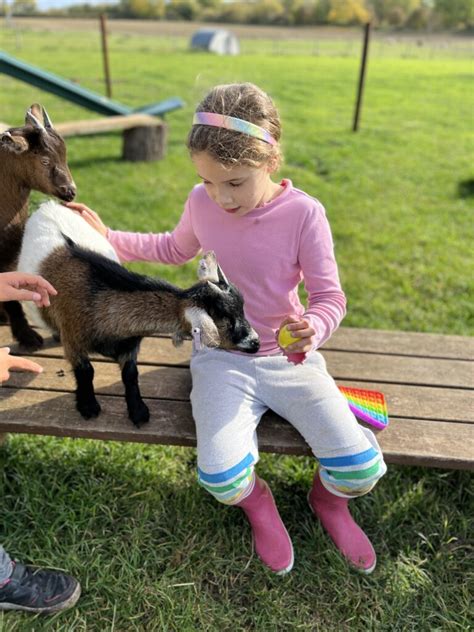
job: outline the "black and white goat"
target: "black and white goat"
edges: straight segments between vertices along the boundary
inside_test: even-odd
[[[15,270],[20,249],[24,228],[28,215],[28,203],[30,193],[33,189],[69,202],[75,197],[76,189],[67,164],[66,149],[63,139],[55,131],[45,110],[39,104],[33,104],[26,113],[24,127],[11,128],[0,134],[0,272]],[[21,345],[31,350],[38,349],[42,344],[42,337],[28,325],[20,303],[16,301],[3,303],[3,307],[9,318],[13,336],[18,340]]]
[[[76,397],[77,408],[84,418],[96,417],[100,412],[100,406],[95,397],[93,385],[93,370],[88,353],[97,352],[118,362],[121,368],[129,416],[137,426],[149,419],[149,411],[141,397],[138,384],[137,355],[142,336],[157,333],[172,334],[176,345],[195,328],[199,328],[203,345],[254,353],[260,348],[258,336],[244,316],[243,299],[237,288],[227,281],[216,261],[214,253],[206,253],[197,270],[201,280],[188,289],[180,289],[164,281],[131,272],[120,265],[116,254],[109,242],[72,211],[54,202],[48,202],[41,206],[27,221],[19,263],[19,270],[43,275],[58,290],[58,295],[51,298],[51,307],[39,309],[30,303],[28,315],[36,324],[46,326],[60,335],[66,357],[72,365],[77,382]]]

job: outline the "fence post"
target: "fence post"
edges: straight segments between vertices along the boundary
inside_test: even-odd
[[[368,49],[370,34],[371,22],[365,24],[364,40],[361,63],[358,88],[356,105],[353,126],[353,130],[355,133],[358,129],[360,112],[364,87],[366,67]]]
[[[112,98],[112,92],[110,74],[109,68],[108,49],[107,39],[106,16],[103,12],[100,16],[101,37],[102,45],[103,61],[105,77],[106,85],[106,93],[108,98]]]

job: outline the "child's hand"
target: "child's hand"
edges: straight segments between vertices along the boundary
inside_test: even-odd
[[[9,355],[11,350],[8,347],[4,348],[0,348],[0,383],[9,379],[10,375],[10,370],[17,370],[30,371],[36,373],[40,373],[44,370],[40,365],[35,362],[28,359]]]
[[[276,338],[278,342],[279,331],[286,326],[288,331],[295,335],[295,342],[284,347],[281,347],[285,354],[290,355],[290,354],[305,353],[309,352],[313,347],[313,343],[312,338],[316,333],[313,327],[311,327],[307,321],[297,316],[287,316],[282,322],[276,333]],[[300,338],[300,340],[296,340],[296,338]]]
[[[73,202],[68,202],[63,204],[73,211],[77,213],[93,228],[103,236],[106,237],[108,228],[102,221],[98,214],[94,211],[85,205],[81,203]]]
[[[40,276],[18,272],[8,272],[0,274],[0,301],[20,301],[27,300],[34,301],[38,307],[48,307],[50,304],[49,295],[56,295],[57,292],[53,286]]]

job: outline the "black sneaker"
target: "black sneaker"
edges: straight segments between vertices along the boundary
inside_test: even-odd
[[[81,592],[80,584],[74,578],[59,571],[41,569],[19,563],[14,563],[13,572],[7,584],[0,588],[0,610],[20,610],[35,613],[52,613],[72,607],[77,601]]]

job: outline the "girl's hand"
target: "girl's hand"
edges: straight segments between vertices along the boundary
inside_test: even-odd
[[[9,379],[10,375],[10,370],[17,370],[30,371],[36,373],[41,373],[44,369],[38,364],[28,359],[10,355],[10,349],[8,348],[0,348],[0,383]]]
[[[106,237],[108,228],[102,221],[99,215],[94,211],[85,205],[81,203],[73,202],[67,202],[63,204],[73,211],[77,213],[93,228],[103,236]]]
[[[298,353],[308,353],[313,347],[313,343],[312,338],[316,333],[313,327],[311,327],[307,321],[297,316],[287,316],[282,322],[276,333],[276,338],[278,341],[278,335],[281,328],[286,326],[288,330],[294,334],[295,338],[299,338],[302,340],[298,340],[282,349],[284,353],[288,355]]]
[[[40,276],[18,272],[0,273],[0,301],[20,301],[27,300],[34,301],[38,307],[48,307],[50,304],[49,296],[58,294],[52,285]]]

